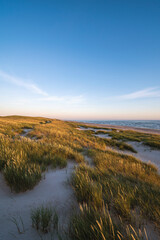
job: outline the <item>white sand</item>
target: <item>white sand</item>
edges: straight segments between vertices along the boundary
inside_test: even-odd
[[[103,129],[99,128],[97,129],[89,127],[90,128],[81,127],[80,125],[80,127],[76,129],[81,130],[85,130],[83,131],[87,130],[91,130],[95,132],[100,131],[109,132],[113,130],[111,129],[105,129],[101,128]]]
[[[0,240],[11,240],[15,239],[22,240],[36,240],[40,239],[35,229],[34,230],[31,226],[30,212],[32,208],[38,206],[42,204],[48,204],[56,207],[58,214],[60,218],[60,223],[66,225],[68,216],[71,212],[72,207],[77,204],[73,192],[72,188],[67,183],[68,178],[70,177],[75,165],[76,164],[69,162],[66,169],[49,170],[45,175],[45,179],[42,179],[40,183],[31,190],[24,193],[14,194],[16,193],[11,193],[10,189],[5,182],[2,174],[0,174]],[[10,219],[14,217],[18,220],[21,215],[26,230],[24,234],[19,234],[15,225]]]
[[[149,162],[155,164],[157,167],[160,173],[160,150],[151,149],[150,147],[143,144],[139,142],[128,142],[128,144],[129,144],[138,152],[136,153],[132,153],[132,155],[133,155],[144,162],[149,163]]]
[[[93,135],[101,138],[112,139],[112,137],[107,134],[97,134]]]
[[[108,135],[107,132],[113,131],[112,130],[112,129],[107,130],[101,129],[87,128],[81,127],[76,129],[80,130],[84,130],[82,131],[90,130],[94,131],[96,133],[98,131],[102,131],[106,132],[106,133],[107,134],[102,133],[97,134],[93,135],[101,138],[104,138],[111,139],[112,137]]]

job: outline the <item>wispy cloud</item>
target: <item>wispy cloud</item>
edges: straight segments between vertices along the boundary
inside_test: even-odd
[[[113,96],[106,99],[124,100],[140,99],[145,98],[159,98],[160,96],[160,92],[159,88],[155,87],[151,87],[153,88],[147,88],[139,91],[128,93],[130,94],[121,95],[117,96]]]
[[[0,71],[0,80],[6,81],[16,85],[24,88],[32,92],[43,96],[44,97],[34,99],[34,101],[40,101],[57,102],[63,102],[71,104],[74,104],[83,102],[85,100],[83,96],[84,95],[72,96],[54,96],[50,95],[46,92],[44,91],[35,84],[33,83],[28,83],[28,81],[24,79],[20,78],[18,78],[7,73],[1,70]],[[26,102],[31,101],[31,99],[23,99],[25,103]]]
[[[16,77],[8,74],[4,72],[1,69],[0,72],[0,76],[2,79],[3,80],[14,84],[18,86],[20,86],[37,94],[43,95],[44,96],[48,96],[48,94],[44,91],[41,89],[36,85],[35,84],[26,82],[26,80],[19,78]]]

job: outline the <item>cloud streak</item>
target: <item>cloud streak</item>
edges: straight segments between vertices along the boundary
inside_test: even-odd
[[[48,96],[48,94],[44,91],[34,84],[32,83],[28,83],[23,79],[18,78],[8,74],[0,70],[0,76],[2,79],[3,80],[14,84],[18,86],[20,86],[28,90],[37,94],[43,95],[44,96]]]
[[[160,98],[160,92],[159,88],[155,87],[151,87],[153,88],[148,88],[138,91],[123,95],[115,96],[113,96],[106,99],[122,100],[132,100],[136,99],[151,98]]]
[[[40,95],[44,97],[34,99],[34,101],[54,102],[63,102],[71,104],[74,104],[83,102],[85,100],[83,96],[82,95],[74,96],[52,96],[48,94],[48,93],[44,91],[35,84],[34,83],[30,83],[26,82],[26,80],[10,75],[7,73],[1,70],[0,69],[0,74],[1,80],[8,82],[13,84],[24,88],[32,92]],[[25,99],[24,101],[29,101]]]

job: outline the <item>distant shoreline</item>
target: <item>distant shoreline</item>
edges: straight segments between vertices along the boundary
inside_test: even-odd
[[[114,125],[106,124],[97,124],[93,123],[77,122],[76,120],[77,123],[82,124],[87,126],[87,125],[95,127],[108,128],[114,128],[122,130],[129,130],[145,133],[156,134],[160,135],[160,130],[156,129],[140,128],[125,126]]]

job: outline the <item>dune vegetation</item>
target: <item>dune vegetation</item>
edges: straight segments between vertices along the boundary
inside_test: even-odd
[[[141,142],[145,145],[149,146],[156,149],[160,149],[160,135],[156,134],[143,133],[134,131],[132,130],[117,130],[113,128],[114,129],[105,128],[101,128],[101,130],[99,130],[98,131],[98,127],[86,125],[80,124],[80,126],[87,129],[89,127],[90,127],[97,130],[95,134],[108,134],[111,138],[112,136],[112,140],[118,140],[123,141],[123,143],[126,141],[132,141]],[[107,129],[108,131],[108,132],[106,131]],[[135,152],[132,150],[131,150],[131,151]],[[113,131],[110,131],[111,130]]]
[[[47,233],[51,231],[58,231],[58,216],[55,209],[50,208],[52,207],[44,206],[43,205],[41,206],[31,210],[32,227],[36,228],[35,229],[44,233]]]
[[[0,169],[3,170],[6,181],[11,188],[17,192],[33,188],[41,178],[41,173],[49,167],[53,168],[58,167],[62,168],[67,166],[67,160],[73,160],[77,162],[84,162],[83,149],[88,147],[100,149],[105,149],[105,143],[100,141],[99,142],[94,138],[78,131],[71,124],[57,120],[50,121],[49,119],[38,118],[20,117],[15,116],[11,117],[0,117]],[[31,130],[24,138],[23,136],[25,128]],[[20,186],[17,185],[21,182]]]
[[[160,137],[149,134],[145,134],[128,131],[109,131],[108,134],[114,139],[108,139],[98,138],[91,130],[81,131],[77,128],[81,125],[75,122],[69,122],[52,119],[12,116],[10,117],[0,117],[0,169],[4,176],[6,182],[10,187],[12,191],[21,192],[31,189],[41,180],[43,171],[44,172],[49,168],[62,168],[66,167],[69,160],[75,161],[78,165],[73,173],[70,183],[74,190],[79,207],[71,216],[67,237],[77,240],[88,239],[88,240],[127,239],[138,240],[147,239],[147,235],[146,222],[152,223],[158,230],[160,227],[160,176],[155,166],[151,164],[147,164],[130,155],[119,153],[114,149],[125,150],[136,152],[129,144],[123,142],[127,140],[141,141],[145,144],[158,148],[160,141]],[[55,225],[58,221],[58,216],[50,210],[43,206],[32,210],[31,215],[32,221],[32,225],[43,232],[48,232],[51,227],[54,217]],[[92,165],[85,161],[86,156],[92,160]],[[26,134],[26,129],[30,130]]]
[[[92,157],[95,165],[95,168],[82,164],[77,167],[72,179],[72,182],[78,202],[81,204],[79,216],[73,216],[72,222],[71,232],[75,239],[84,239],[85,235],[89,236],[88,239],[141,239],[144,234],[134,233],[133,229],[139,227],[143,231],[141,227],[146,219],[155,223],[155,225],[160,226],[160,178],[155,167],[151,165],[143,163],[131,156],[121,155],[114,152],[106,152],[99,150],[90,150],[88,154]],[[103,236],[103,238],[99,238],[99,236]],[[129,228],[131,231],[127,232]],[[110,233],[108,230],[109,227]]]

